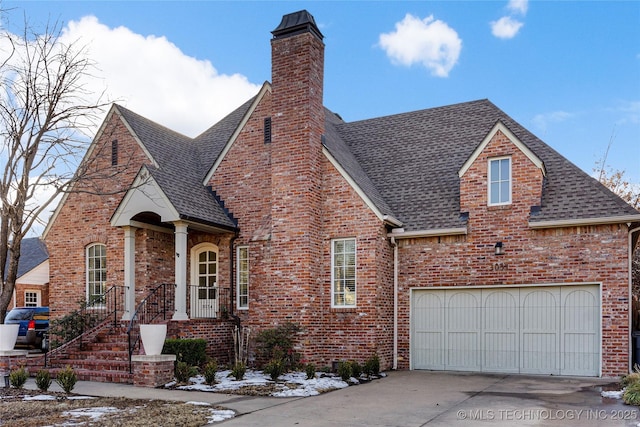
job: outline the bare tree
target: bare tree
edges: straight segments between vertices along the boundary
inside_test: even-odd
[[[0,324],[3,321],[15,287],[22,240],[62,192],[72,191],[79,180],[98,182],[118,173],[111,170],[100,170],[86,161],[77,167],[90,142],[89,133],[93,130],[107,102],[102,102],[103,97],[88,93],[82,83],[91,78],[95,67],[78,41],[66,44],[61,41],[61,24],[49,25],[40,33],[33,30],[25,21],[24,32],[18,36],[6,30],[0,35],[0,152]],[[101,187],[94,185],[84,185],[84,191]]]

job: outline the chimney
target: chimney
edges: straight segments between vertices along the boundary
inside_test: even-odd
[[[271,214],[272,226],[271,235],[271,284],[280,290],[277,309],[280,316],[294,318],[302,325],[310,323],[315,311],[314,304],[319,304],[319,291],[321,284],[320,267],[328,268],[323,260],[321,240],[322,212],[322,199],[321,195],[323,156],[322,151],[322,136],[324,132],[323,82],[324,52],[323,36],[319,30],[312,15],[303,10],[283,16],[280,24],[272,33],[272,54],[271,167],[272,175]],[[301,314],[300,306],[308,307],[305,314]]]

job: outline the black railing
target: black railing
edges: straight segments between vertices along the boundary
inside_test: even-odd
[[[45,353],[45,367],[48,363],[48,359],[55,354],[55,349],[61,347],[76,338],[81,349],[83,348],[83,340],[86,334],[96,327],[96,326],[112,322],[113,327],[117,327],[118,323],[124,312],[124,297],[125,287],[121,285],[115,285],[107,289],[104,294],[94,299],[91,303],[83,303],[79,309],[54,322],[49,332],[45,335],[45,339],[50,341],[47,345],[51,347],[51,352]]]
[[[130,371],[132,374],[132,357],[135,351],[140,349],[140,324],[149,324],[160,321],[165,321],[174,310],[176,284],[161,284],[152,290],[138,305],[133,315],[127,330]]]
[[[230,293],[228,288],[221,288],[217,286],[205,287],[190,284],[188,293],[189,297],[189,317],[193,319],[212,318],[226,318],[230,312]]]

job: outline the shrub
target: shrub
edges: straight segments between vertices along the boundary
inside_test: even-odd
[[[10,385],[16,388],[22,388],[26,382],[28,378],[28,374],[24,367],[20,367],[20,368],[12,370],[9,375]]]
[[[277,380],[279,376],[285,373],[285,363],[283,359],[279,358],[277,359],[273,359],[265,366],[264,371],[265,373],[269,374],[272,380],[275,381]]]
[[[74,370],[69,366],[60,371],[58,373],[56,377],[56,383],[62,388],[65,393],[69,394],[73,389],[77,381],[77,376]]]
[[[312,379],[314,379],[316,374],[316,367],[314,364],[310,363],[308,363],[305,367],[306,378],[309,380]]]
[[[189,366],[203,366],[206,360],[206,341],[203,339],[167,339],[164,344],[162,354],[176,354],[176,362],[184,362]]]
[[[180,383],[187,383],[191,377],[198,375],[198,369],[195,367],[190,365],[184,361],[176,362],[174,370],[176,381]]]
[[[367,376],[372,376],[372,375],[376,376],[379,374],[380,370],[380,365],[379,358],[377,354],[375,354],[364,362],[363,371]]]
[[[624,402],[629,405],[640,406],[640,382],[634,382],[627,386],[625,389],[622,397]]]
[[[246,366],[244,363],[240,362],[234,365],[231,370],[230,376],[232,376],[238,381],[243,379],[246,372]]]
[[[40,391],[46,392],[49,388],[52,382],[51,376],[48,370],[42,369],[37,372],[35,379],[36,385]]]
[[[100,318],[98,314],[86,309],[88,306],[86,301],[79,301],[80,308],[58,319],[54,319],[50,321],[49,335],[50,339],[49,348],[54,349],[70,341],[79,336],[86,330],[90,329],[100,323]]]
[[[351,378],[352,374],[352,369],[351,362],[347,361],[342,361],[338,364],[338,368],[337,372],[343,381],[347,381]]]
[[[299,366],[300,354],[294,351],[294,342],[296,334],[303,330],[299,325],[289,322],[287,322],[275,328],[262,330],[257,335],[256,339],[258,356],[263,361],[269,361],[281,358],[285,365],[285,371],[295,369]]]
[[[204,368],[203,373],[207,385],[212,385],[216,383],[216,374],[218,369],[218,365],[215,359],[210,361],[206,364]]]
[[[360,377],[362,373],[362,369],[361,365],[357,362],[356,361],[352,361],[351,363],[352,375],[353,377],[358,378]]]

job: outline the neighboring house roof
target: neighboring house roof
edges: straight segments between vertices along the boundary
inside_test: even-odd
[[[455,228],[466,225],[466,217],[460,213],[459,170],[499,120],[543,162],[547,172],[541,205],[531,217],[531,223],[578,219],[635,216],[637,222],[639,213],[621,199],[532,134],[487,99],[349,123],[332,124],[343,142],[347,145],[360,167],[351,168],[347,161],[342,166],[355,176],[365,173],[391,209],[391,213],[402,222],[406,231]]]
[[[45,243],[40,238],[36,237],[34,238],[24,238],[21,243],[20,258],[18,268],[17,278],[21,277],[48,260],[49,256]],[[8,259],[6,261],[8,264]]]

